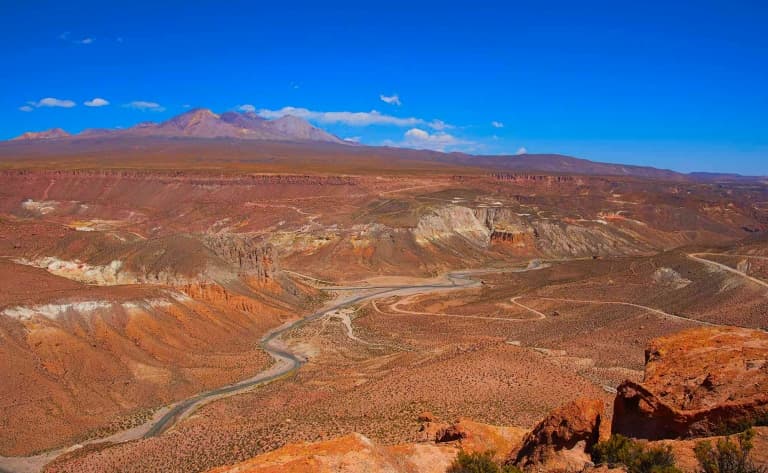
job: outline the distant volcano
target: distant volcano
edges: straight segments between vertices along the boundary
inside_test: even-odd
[[[49,130],[38,132],[26,132],[21,135],[17,137],[12,139],[12,141],[37,140],[52,139],[63,138],[71,136],[68,132],[60,128],[54,128]]]
[[[209,109],[197,108],[181,114],[161,123],[145,122],[126,129],[88,129],[79,134],[71,135],[60,128],[39,132],[27,132],[12,140],[19,141],[58,139],[71,137],[86,138],[98,138],[111,136],[130,137],[151,137],[232,138],[254,140],[289,141],[302,142],[321,142],[343,144],[347,142],[321,129],[315,127],[302,118],[291,116],[285,116],[275,120],[266,120],[252,112],[227,112],[221,115],[216,114]]]

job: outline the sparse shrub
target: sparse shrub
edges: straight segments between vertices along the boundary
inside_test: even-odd
[[[626,465],[634,458],[639,455],[641,448],[637,443],[624,436],[616,434],[611,436],[607,441],[600,442],[593,447],[592,455],[593,461],[597,464],[606,464],[612,467],[616,465]]]
[[[501,466],[496,463],[493,458],[494,452],[490,451],[482,452],[467,453],[461,450],[457,456],[452,465],[448,468],[447,473],[521,473],[521,470],[513,465],[505,465]]]
[[[611,467],[622,465],[627,468],[628,473],[679,473],[680,471],[675,465],[675,460],[670,447],[666,446],[645,447],[637,442],[620,435],[612,435],[607,441],[598,443],[593,449],[592,455],[593,461],[597,464],[606,464]]]
[[[749,457],[750,452],[753,447],[752,440],[755,432],[750,428],[738,435],[735,442],[728,438],[718,440],[714,447],[710,441],[700,441],[695,448],[695,455],[701,466],[701,473],[768,473],[768,468],[755,465]]]

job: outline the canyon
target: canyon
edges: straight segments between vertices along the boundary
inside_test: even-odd
[[[671,444],[686,471],[696,471],[692,450],[696,439],[715,438],[765,416],[766,330],[768,326],[768,186],[764,180],[705,177],[554,156],[488,157],[348,145],[293,119],[273,123],[251,115],[194,110],[166,122],[118,132],[45,133],[0,145],[0,470],[13,472],[162,471],[446,471],[459,451],[494,451],[496,460],[539,471],[570,471],[590,463],[589,450],[613,431],[654,444]],[[756,426],[756,442],[766,442],[765,427]]]

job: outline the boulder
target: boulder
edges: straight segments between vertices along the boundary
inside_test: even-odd
[[[431,442],[439,444],[451,443],[468,453],[492,451],[497,459],[501,461],[507,458],[511,453],[519,448],[527,430],[521,428],[508,426],[500,426],[485,424],[462,418],[451,424],[435,421],[434,416],[431,421],[423,422],[418,438],[422,442]]]
[[[573,471],[580,470],[591,463],[590,453],[593,446],[607,435],[603,400],[580,398],[553,411],[524,438],[522,447],[514,458],[510,458],[508,462],[521,467],[545,471]]]

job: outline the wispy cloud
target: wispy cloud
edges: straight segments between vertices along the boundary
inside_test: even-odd
[[[528,151],[526,147],[521,147],[516,151],[515,155],[521,155],[528,154]]]
[[[84,102],[84,105],[90,107],[101,107],[106,106],[110,104],[110,102],[102,98],[96,97],[96,98]]]
[[[504,123],[499,121],[492,121],[491,124],[494,128],[502,128],[504,127]]]
[[[391,105],[401,106],[403,102],[401,102],[398,94],[395,94],[388,96],[381,94],[380,99],[384,102]]]
[[[350,137],[344,138],[344,141],[351,143],[360,143],[362,138],[359,136],[352,136],[354,137]]]
[[[155,102],[143,101],[133,101],[124,105],[125,107],[145,111],[149,111],[160,112],[165,111],[165,107],[164,107],[159,104]]]
[[[50,107],[67,108],[71,108],[76,106],[75,102],[71,100],[65,100],[51,97],[47,97],[36,101],[28,101],[26,105],[20,108],[20,110],[27,111],[32,111],[32,108]]]
[[[88,45],[94,43],[95,40],[91,37],[85,37],[77,39],[73,39],[70,32],[64,32],[57,37],[61,40],[69,42],[73,44]]]
[[[35,109],[31,106],[29,105],[26,105],[19,107],[19,110],[25,112],[31,112]]]
[[[442,130],[454,128],[453,126],[448,124],[441,120],[432,120],[428,125],[432,128],[436,130]]]
[[[410,117],[397,117],[379,112],[375,110],[368,112],[334,111],[315,111],[304,108],[290,107],[285,107],[278,110],[262,109],[258,111],[259,116],[269,119],[273,119],[291,115],[324,124],[341,124],[361,127],[373,125],[386,125],[404,127],[426,126],[436,130],[451,128],[448,124],[440,120],[428,121],[420,118]]]
[[[256,110],[255,106],[251,104],[242,104],[244,105],[240,105],[236,108],[240,111],[245,112],[255,112]]]

